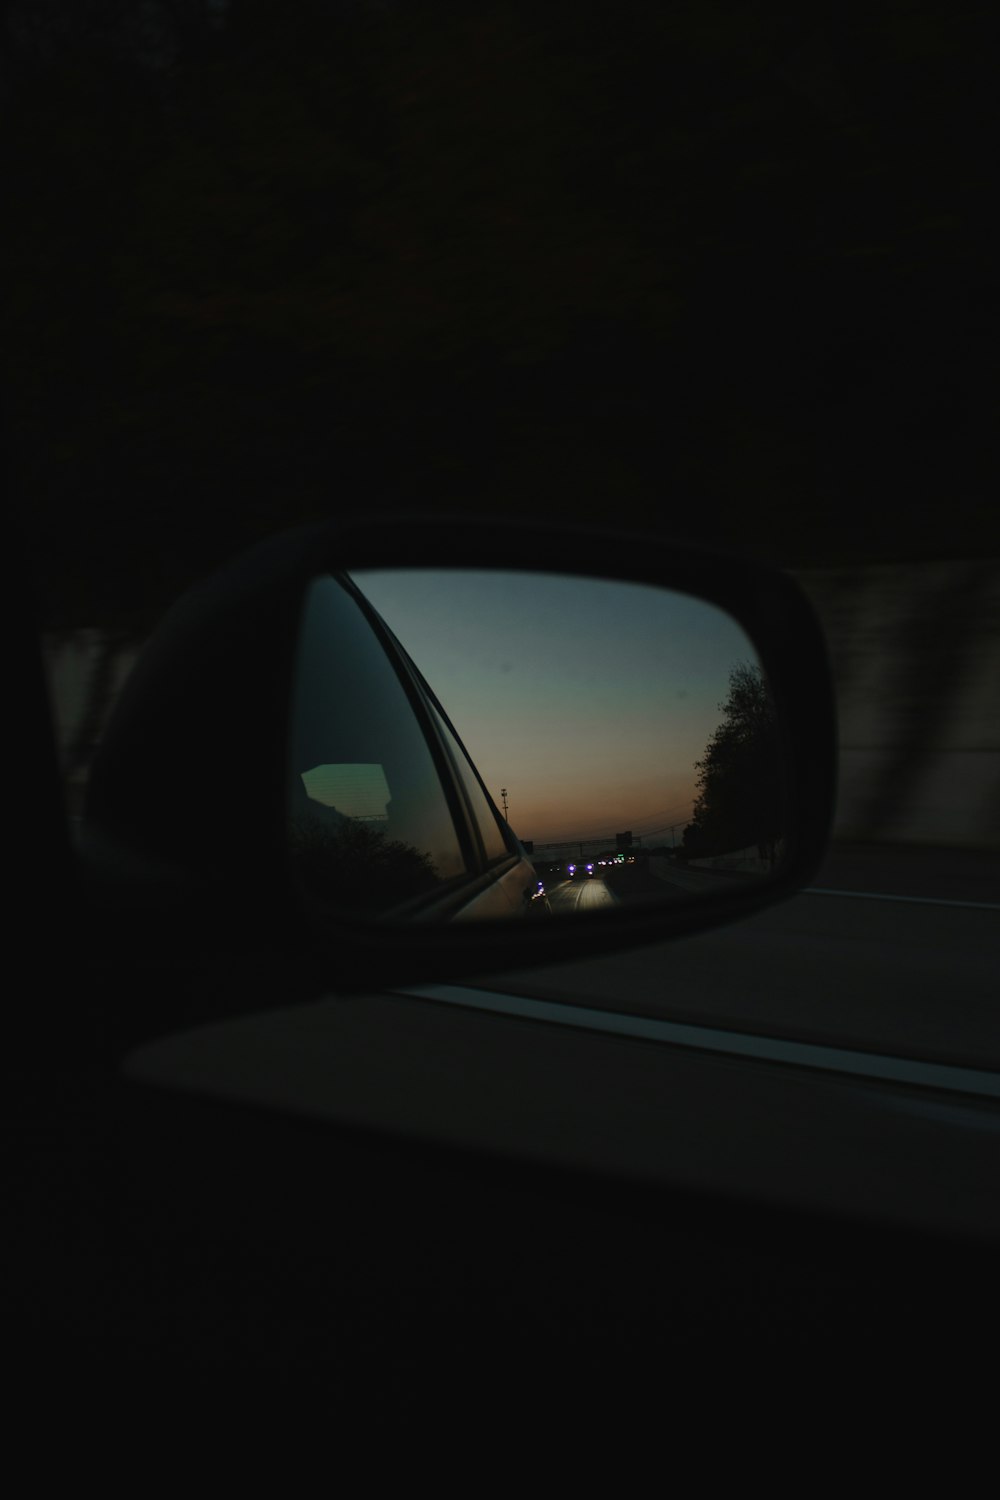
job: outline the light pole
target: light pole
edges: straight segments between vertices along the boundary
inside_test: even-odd
[[[508,814],[507,788],[501,788],[501,796],[503,803],[505,821],[509,821]]]

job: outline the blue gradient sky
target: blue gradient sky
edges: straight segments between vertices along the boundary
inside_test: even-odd
[[[727,696],[729,671],[739,661],[758,663],[746,634],[725,612],[689,596],[639,585],[562,576],[478,571],[362,571],[351,575],[406,648],[444,706],[501,811],[501,788],[507,788],[510,823],[520,837],[538,842],[590,838],[627,829],[647,836],[675,822],[678,840],[695,796],[695,766],[721,717],[719,706]],[[670,842],[669,832],[649,842]]]

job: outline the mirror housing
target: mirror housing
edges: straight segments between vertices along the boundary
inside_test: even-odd
[[[91,770],[81,842],[85,893],[96,932],[105,916],[115,929],[112,941],[182,964],[270,955],[309,986],[350,993],[554,962],[656,941],[734,920],[793,894],[813,877],[826,848],[835,800],[836,728],[830,669],[819,623],[797,584],[785,574],[744,558],[607,531],[394,516],[366,524],[332,523],[296,529],[260,545],[187,593],[166,615],[128,680]],[[767,675],[782,727],[787,779],[788,834],[782,867],[770,878],[727,888],[691,904],[627,907],[569,921],[394,926],[358,918],[317,924],[291,876],[287,847],[286,762],[299,625],[306,591],[320,575],[395,568],[469,568],[567,574],[670,588],[721,608],[746,632]]]

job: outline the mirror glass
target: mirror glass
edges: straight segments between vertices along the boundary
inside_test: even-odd
[[[784,778],[781,740],[771,693],[752,643],[738,623],[712,603],[677,592],[613,580],[484,570],[370,570],[315,580],[303,613],[293,705],[289,784],[292,866],[307,896],[332,911],[402,921],[561,917],[639,902],[697,901],[733,883],[765,878],[780,865],[784,847]]]

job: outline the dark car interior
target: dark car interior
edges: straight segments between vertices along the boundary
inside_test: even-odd
[[[994,1315],[996,1100],[868,1078],[783,1061],[600,1033],[578,1011],[567,1024],[436,1002],[419,991],[349,994],[343,963],[380,973],[378,958],[327,945],[305,963],[275,922],[234,944],[231,912],[221,934],[197,924],[183,937],[184,911],[151,926],[147,901],[134,938],[109,936],[128,916],[117,887],[96,896],[60,817],[49,817],[44,848],[53,896],[63,893],[63,944],[52,952],[27,939],[33,1003],[20,1008],[18,1111],[46,1128],[23,1163],[25,1296],[19,1309],[27,1366],[43,1381],[58,1347],[58,1380],[80,1380],[96,1361],[120,1399],[154,1381],[294,1393],[322,1390],[350,1408],[376,1385],[382,1399],[470,1414],[517,1396],[566,1415],[594,1398],[619,1419],[718,1380],[718,1364],[753,1388],[762,1368],[807,1372],[810,1399],[830,1399],[877,1343],[881,1369],[903,1380],[915,1360],[954,1361]],[[24,775],[42,807],[59,806],[50,717],[36,675],[34,731]],[[623,940],[580,922],[591,948]],[[540,954],[535,930],[501,941]],[[413,950],[412,962],[433,975],[434,952]],[[383,940],[406,957],[408,937],[401,928]]]
[[[640,1440],[686,1442],[684,1477],[729,1464],[745,1484],[826,1485],[846,1455],[852,1487],[902,1483],[982,1485],[971,1448],[992,1434],[1000,1294],[1000,1094],[995,1025],[998,890],[996,376],[992,337],[995,68],[986,7],[929,0],[831,7],[718,3],[463,7],[448,0],[13,0],[0,8],[5,318],[3,354],[8,713],[5,1349],[13,1436],[91,1482],[71,1420],[118,1459],[145,1419],[158,1431],[131,1488],[188,1436],[188,1414],[240,1413],[239,1455],[315,1404],[335,1483],[352,1480],[341,1439],[425,1483],[400,1426],[408,1416],[478,1490],[484,1457],[522,1460],[529,1423],[578,1462],[609,1441],[622,1471]],[[357,571],[410,567],[538,575],[525,615],[543,653],[547,575],[638,582],[703,599],[742,625],[772,685],[780,734],[782,858],[753,881],[707,868],[747,849],[690,843],[689,898],[502,921],[568,861],[531,854],[516,780],[483,772],[466,728],[345,582]],[[647,847],[676,862],[695,816],[662,794]],[[635,693],[616,722],[624,746],[647,710]],[[538,723],[527,710],[509,719],[530,749]]]

